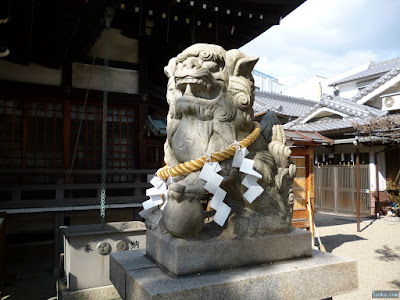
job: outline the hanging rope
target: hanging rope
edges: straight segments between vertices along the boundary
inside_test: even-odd
[[[87,102],[89,93],[91,80],[97,54],[97,50],[98,48],[96,45],[95,49],[88,80],[86,91],[85,98],[82,111],[82,116],[78,108],[78,114],[79,124],[77,136],[75,143],[74,150],[71,163],[70,169],[67,170],[67,174],[66,181],[68,183],[70,183],[72,170],[73,169],[76,156],[77,150],[79,144],[79,140],[83,121],[84,116],[86,109]]]
[[[109,52],[109,26],[106,26],[104,33],[104,87],[103,92],[102,127],[102,153],[101,176],[101,184],[100,203],[100,207],[101,225],[103,229],[105,222],[105,217],[106,211],[105,207],[106,203],[106,182],[107,152],[107,105],[109,86],[108,74]]]

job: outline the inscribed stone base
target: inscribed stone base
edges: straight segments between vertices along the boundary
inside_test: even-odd
[[[160,267],[145,256],[144,250],[132,252],[120,252],[112,253],[110,259],[110,278],[122,299],[127,300],[139,299],[144,300],[150,299],[165,300],[197,300],[220,299],[229,300],[250,299],[254,300],[277,299],[287,300],[294,299],[323,299],[352,291],[358,288],[358,277],[356,261],[331,254],[313,250],[313,257],[297,259],[251,267],[246,267],[228,270],[203,273],[176,277]]]
[[[98,287],[79,290],[71,291],[67,289],[65,281],[62,279],[57,280],[57,290],[58,300],[100,300],[98,299],[105,300],[121,300],[121,299],[117,291],[113,285],[109,285]]]
[[[173,238],[170,234],[163,234],[158,230],[152,231],[148,229],[146,239],[147,239],[146,254],[163,267],[175,275],[179,276],[202,272],[216,271],[247,266],[258,265],[265,263],[288,260],[290,259],[311,256],[312,252],[311,233],[304,230],[292,228],[289,232],[280,234],[271,234],[263,237],[251,238],[226,237],[222,234],[210,238],[210,234],[205,230],[196,238],[186,240]],[[210,227],[209,232],[216,232],[214,228]]]

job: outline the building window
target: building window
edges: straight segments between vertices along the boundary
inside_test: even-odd
[[[27,111],[26,120],[27,124],[26,129],[27,130],[26,167],[31,168],[63,168],[63,104],[59,103],[43,102],[31,102],[27,104]]]
[[[102,105],[93,105],[87,106],[83,114],[83,105],[71,105],[71,153],[73,154],[81,120],[82,118],[82,125],[77,150],[75,156],[74,169],[101,169],[102,142]],[[129,108],[116,106],[110,106],[108,109],[107,120],[107,169],[134,169],[136,165],[136,148],[135,137],[137,124],[135,118],[135,112],[133,108]],[[119,182],[130,181],[129,175],[107,175],[107,181]]]
[[[23,101],[4,100],[0,99],[0,117],[1,115],[0,124],[0,168],[5,169],[22,168],[22,151],[23,129]]]

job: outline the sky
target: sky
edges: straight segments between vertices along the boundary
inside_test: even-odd
[[[316,75],[328,78],[360,65],[369,61],[380,62],[400,56],[400,0],[308,0],[284,18],[279,25],[274,26],[244,46],[240,50],[246,54],[260,56],[260,58],[254,69],[274,77],[287,88],[303,81]]]

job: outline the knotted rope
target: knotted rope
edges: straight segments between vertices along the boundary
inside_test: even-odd
[[[172,176],[174,177],[191,173],[199,170],[203,167],[205,163],[210,161],[210,155],[206,154],[201,157],[187,162],[182,163],[174,167],[165,166],[157,172],[157,176],[162,179],[167,179]],[[234,143],[227,148],[221,151],[217,152],[213,152],[211,155],[211,162],[219,162],[234,156],[237,149],[237,144]],[[239,142],[239,145],[241,148],[248,147],[259,137],[261,130],[259,123],[253,120],[254,129],[249,135]]]

